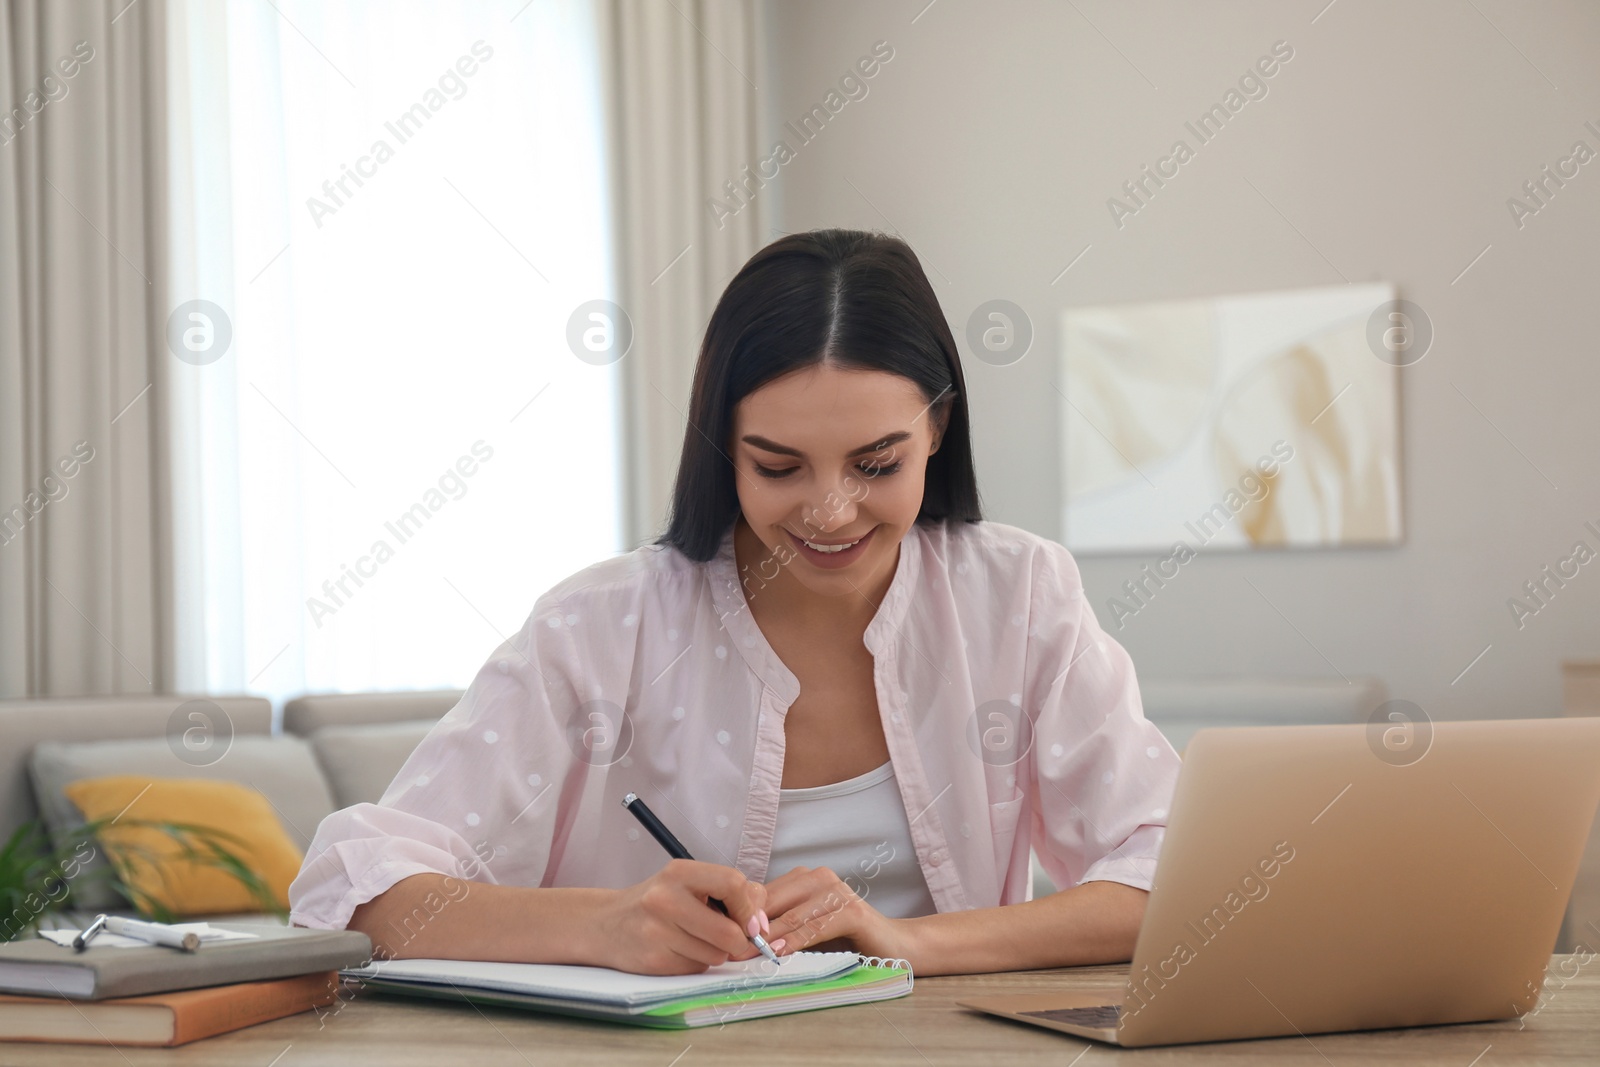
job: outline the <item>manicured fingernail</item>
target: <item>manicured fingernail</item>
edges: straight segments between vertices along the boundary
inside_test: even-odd
[[[770,922],[768,917],[764,910],[757,912],[760,921],[763,934],[770,934]]]
[[[786,939],[781,938],[769,944],[775,953],[776,952],[781,951],[786,943]]]
[[[758,921],[758,916],[752,915],[748,921],[746,928],[748,936],[753,938],[761,932],[761,927]]]

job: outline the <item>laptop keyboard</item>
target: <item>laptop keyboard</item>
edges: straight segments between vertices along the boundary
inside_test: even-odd
[[[1095,1028],[1113,1028],[1118,1025],[1122,1010],[1122,1005],[1103,1005],[1090,1007],[1053,1009],[1021,1012],[1017,1014],[1073,1025]]]

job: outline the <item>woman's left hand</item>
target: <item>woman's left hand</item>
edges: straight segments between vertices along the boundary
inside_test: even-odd
[[[770,919],[769,943],[781,938],[786,941],[780,956],[833,940],[845,940],[858,953],[889,958],[904,957],[906,935],[903,920],[888,919],[874,908],[832,869],[798,867],[766,884],[765,910]]]

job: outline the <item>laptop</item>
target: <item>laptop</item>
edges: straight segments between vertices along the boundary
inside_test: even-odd
[[[1164,842],[1126,982],[1120,988],[971,998],[959,1004],[1018,1022],[1128,1047],[1510,1019],[1531,1010],[1536,1003],[1600,798],[1600,718],[1207,729],[1197,733],[1185,753]]]

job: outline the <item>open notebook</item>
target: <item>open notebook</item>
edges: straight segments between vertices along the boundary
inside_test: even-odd
[[[780,966],[760,958],[722,964],[695,975],[675,976],[640,975],[599,967],[423,959],[380,961],[342,972],[378,990],[510,1007],[519,1007],[662,1028],[686,1028],[834,1006],[890,999],[910,993],[914,977],[906,960],[862,956],[849,952],[797,952],[784,957]]]

